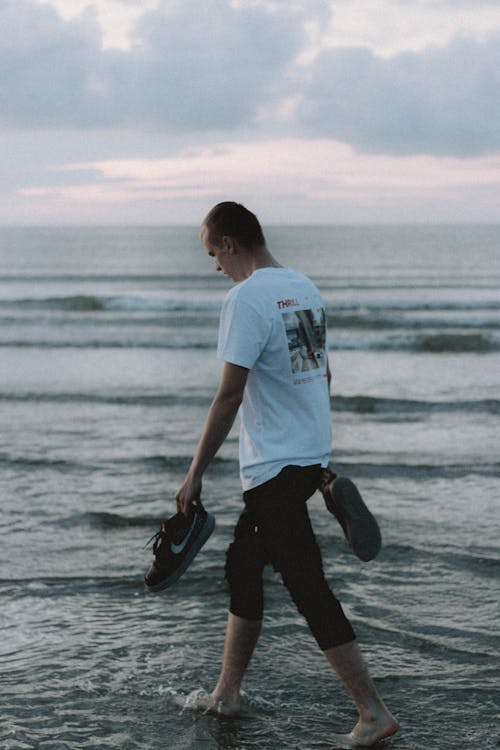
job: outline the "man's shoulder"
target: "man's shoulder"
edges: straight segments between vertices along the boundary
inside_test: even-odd
[[[311,279],[300,271],[286,267],[267,269],[260,269],[252,274],[249,278],[237,284],[228,291],[225,299],[227,306],[233,306],[240,303],[253,307],[258,307],[276,299],[280,299],[285,295],[291,296],[293,289],[300,288],[304,293],[317,292],[317,288]]]
[[[234,290],[239,294],[251,294],[263,290],[279,288],[291,283],[301,283],[312,285],[313,283],[310,278],[301,272],[289,267],[274,267],[270,268],[257,269],[249,278],[234,287]]]

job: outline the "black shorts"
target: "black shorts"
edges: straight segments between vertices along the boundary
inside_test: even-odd
[[[323,474],[320,464],[307,467],[287,466],[277,476],[265,483],[244,493],[245,507],[236,526],[233,542],[227,551],[226,574],[230,589],[230,611],[237,616],[251,620],[262,620],[264,603],[262,573],[265,565],[270,563],[280,574],[299,612],[305,617],[322,651],[354,640],[355,634],[338,601],[333,594],[324,577],[321,554],[312,529],[306,503],[319,486]]]

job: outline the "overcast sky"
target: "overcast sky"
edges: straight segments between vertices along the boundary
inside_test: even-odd
[[[226,199],[242,200],[267,223],[450,222],[500,221],[500,1],[494,0],[97,0],[0,0],[0,145],[2,162],[0,224],[197,223],[214,202]]]

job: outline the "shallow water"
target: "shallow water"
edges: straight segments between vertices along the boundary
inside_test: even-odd
[[[223,574],[224,554],[240,509],[236,428],[205,476],[203,501],[217,517],[217,529],[180,584],[155,596],[144,591],[141,578],[152,554],[143,546],[173,505],[172,499],[189,462],[220,371],[215,356],[218,309],[230,282],[214,274],[198,245],[196,229],[120,229],[0,230],[0,476],[2,545],[0,551],[1,744],[6,750],[99,748],[271,750],[342,747],[335,734],[351,730],[356,714],[272,570],[266,572],[266,615],[263,634],[245,681],[244,716],[229,721],[178,707],[194,689],[210,689],[218,675],[228,599]],[[496,227],[272,228],[268,241],[282,261],[310,273],[320,286],[327,302],[334,381],[334,458],[337,469],[353,478],[379,519],[385,544],[378,559],[366,565],[350,555],[334,522],[317,495],[309,503],[329,580],[352,620],[382,695],[403,726],[387,747],[488,750],[500,746],[500,670],[498,662],[499,532],[500,229]]]

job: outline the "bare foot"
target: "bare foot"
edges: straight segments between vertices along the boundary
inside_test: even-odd
[[[375,716],[365,719],[360,719],[358,723],[347,737],[353,743],[352,747],[361,746],[369,747],[393,735],[399,730],[400,726],[394,717],[387,711],[383,715]]]
[[[241,707],[239,701],[233,701],[223,700],[215,695],[214,693],[210,694],[200,688],[189,694],[185,700],[183,708],[195,710],[201,710],[205,713],[215,714],[216,715],[229,718],[239,715]]]

